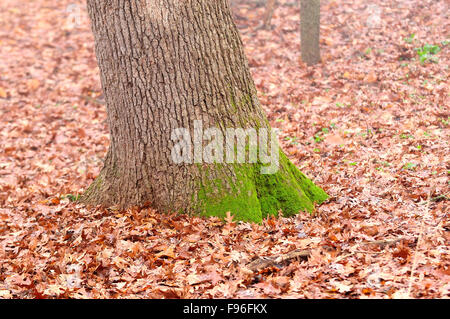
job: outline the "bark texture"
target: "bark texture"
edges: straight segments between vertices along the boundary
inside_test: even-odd
[[[301,53],[302,59],[306,64],[310,65],[314,65],[320,61],[320,48],[319,44],[320,28],[320,0],[301,0]]]
[[[87,0],[88,10],[91,20],[102,85],[106,100],[111,142],[103,168],[97,178],[82,196],[82,202],[97,205],[126,207],[147,204],[163,212],[172,211],[204,215],[224,216],[229,211],[241,220],[259,221],[269,214],[277,214],[280,209],[292,214],[302,210],[313,210],[313,203],[325,200],[327,195],[293,166],[281,151],[281,171],[272,175],[259,175],[259,164],[175,164],[170,156],[174,144],[170,133],[177,128],[187,128],[193,132],[193,120],[201,120],[204,127],[217,127],[224,131],[227,127],[270,127],[260,106],[239,35],[231,16],[228,0]]]

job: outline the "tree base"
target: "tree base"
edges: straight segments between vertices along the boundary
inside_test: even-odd
[[[185,181],[186,185],[185,189],[175,194],[182,200],[173,200],[173,198],[151,198],[152,195],[147,193],[144,188],[137,188],[127,187],[125,182],[111,177],[108,165],[104,167],[101,173],[80,198],[83,203],[108,207],[117,206],[122,209],[132,206],[141,206],[150,202],[151,206],[162,212],[176,212],[209,217],[213,215],[224,219],[229,211],[237,220],[253,222],[260,222],[268,216],[278,216],[281,211],[286,218],[302,211],[313,212],[315,204],[323,203],[329,196],[309,179],[294,165],[280,149],[279,170],[273,174],[261,174],[262,164],[206,164],[197,166],[197,179],[193,181]]]

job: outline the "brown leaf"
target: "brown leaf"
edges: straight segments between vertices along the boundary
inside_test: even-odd
[[[371,72],[366,76],[364,80],[369,83],[374,83],[378,81],[378,79],[376,74],[377,73],[373,71]]]
[[[325,143],[336,146],[344,145],[345,144],[345,140],[338,134],[335,134],[331,135],[327,135],[325,139],[324,138]]]
[[[370,236],[376,236],[379,232],[378,227],[374,225],[369,225],[367,226],[363,226],[361,227],[361,231],[362,231],[366,234]]]
[[[155,253],[155,257],[160,258],[167,257],[165,258],[170,258],[174,259],[175,257],[175,253],[174,248],[175,247],[171,246],[166,249],[156,254]]]
[[[33,91],[37,90],[40,86],[40,81],[37,79],[30,79],[29,81],[28,79],[26,84],[29,91]]]
[[[411,253],[410,249],[406,246],[403,246],[403,245],[399,247],[393,252],[393,257],[398,258],[400,258],[402,263],[406,263]]]
[[[4,88],[0,87],[0,98],[7,98],[8,95]]]

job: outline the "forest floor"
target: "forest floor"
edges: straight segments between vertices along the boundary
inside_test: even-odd
[[[109,142],[105,110],[89,24],[83,1],[23,0],[1,0],[0,8],[0,298],[368,298],[450,298],[449,143],[449,3],[444,0],[372,0],[322,1],[321,49],[322,63],[310,68],[300,61],[299,7],[286,0],[279,2],[269,30],[259,28],[265,10],[252,1],[237,1],[233,7],[262,103],[273,126],[281,129],[280,139],[291,160],[332,196],[311,215],[302,213],[292,218],[267,219],[261,224],[255,224],[162,214],[149,209],[121,211],[87,208],[71,201],[98,175]],[[257,270],[251,267],[263,256],[275,261]],[[303,257],[285,258],[294,249],[309,251]]]

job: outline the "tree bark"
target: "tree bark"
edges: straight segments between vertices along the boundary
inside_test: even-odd
[[[170,211],[223,217],[230,211],[237,219],[257,222],[269,215],[277,215],[281,209],[286,216],[304,210],[312,211],[314,202],[321,202],[327,198],[326,193],[316,186],[293,165],[280,150],[280,169],[276,174],[263,175],[259,173],[260,163],[174,163],[171,153],[175,143],[170,136],[174,129],[186,128],[195,135],[193,122],[198,119],[205,128],[216,127],[223,131],[231,127],[251,128],[270,128],[260,105],[239,34],[231,16],[228,0],[101,0],[87,0],[95,41],[95,46],[106,103],[111,142],[100,174],[80,199],[89,204],[125,208],[147,204],[162,212]]]
[[[309,65],[313,65],[320,62],[320,48],[319,44],[320,28],[320,0],[301,0],[301,51],[302,60]]]

